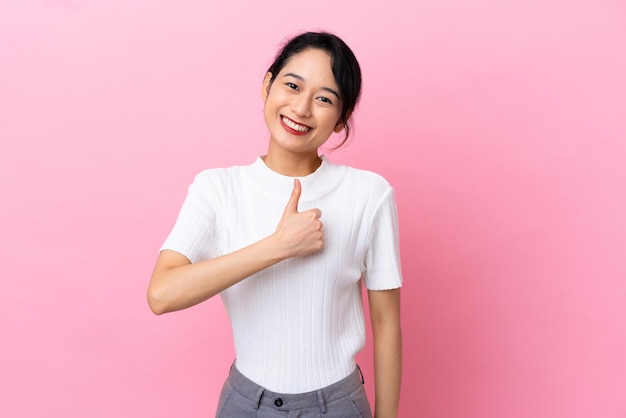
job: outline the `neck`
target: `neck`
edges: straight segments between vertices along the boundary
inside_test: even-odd
[[[266,155],[261,157],[265,163],[271,170],[283,175],[294,177],[303,177],[315,172],[320,166],[323,160],[316,154],[287,154],[274,151],[270,148]]]

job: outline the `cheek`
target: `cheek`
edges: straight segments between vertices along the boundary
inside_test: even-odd
[[[279,107],[284,105],[286,102],[286,98],[283,92],[279,89],[273,88],[270,92],[266,97],[265,102],[265,109],[274,110]]]
[[[276,109],[275,100],[274,96],[270,95],[265,99],[263,110],[265,115],[269,115],[270,114]]]
[[[332,130],[335,130],[338,126],[342,126],[342,122],[340,118],[340,114],[337,112],[333,112],[333,114],[328,116],[328,124],[332,126]]]
[[[264,105],[263,112],[264,119],[267,125],[268,124],[269,124],[272,119],[271,114],[272,116],[271,105],[271,104],[269,100],[267,100]]]

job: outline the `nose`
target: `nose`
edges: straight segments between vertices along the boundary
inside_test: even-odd
[[[291,105],[291,109],[296,115],[304,117],[309,117],[311,114],[311,97],[305,94],[300,94],[293,98]]]

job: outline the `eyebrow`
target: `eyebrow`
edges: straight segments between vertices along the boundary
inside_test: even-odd
[[[288,73],[283,76],[283,77],[287,77],[289,76],[301,81],[305,82],[306,80],[301,76],[297,74],[293,73]],[[330,93],[334,95],[340,100],[340,96],[338,92],[328,87],[321,87],[321,89]]]

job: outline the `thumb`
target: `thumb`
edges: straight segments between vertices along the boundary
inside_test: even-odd
[[[292,193],[288,202],[285,208],[285,212],[296,213],[298,212],[298,202],[301,195],[301,184],[298,179],[294,179],[294,187]]]

